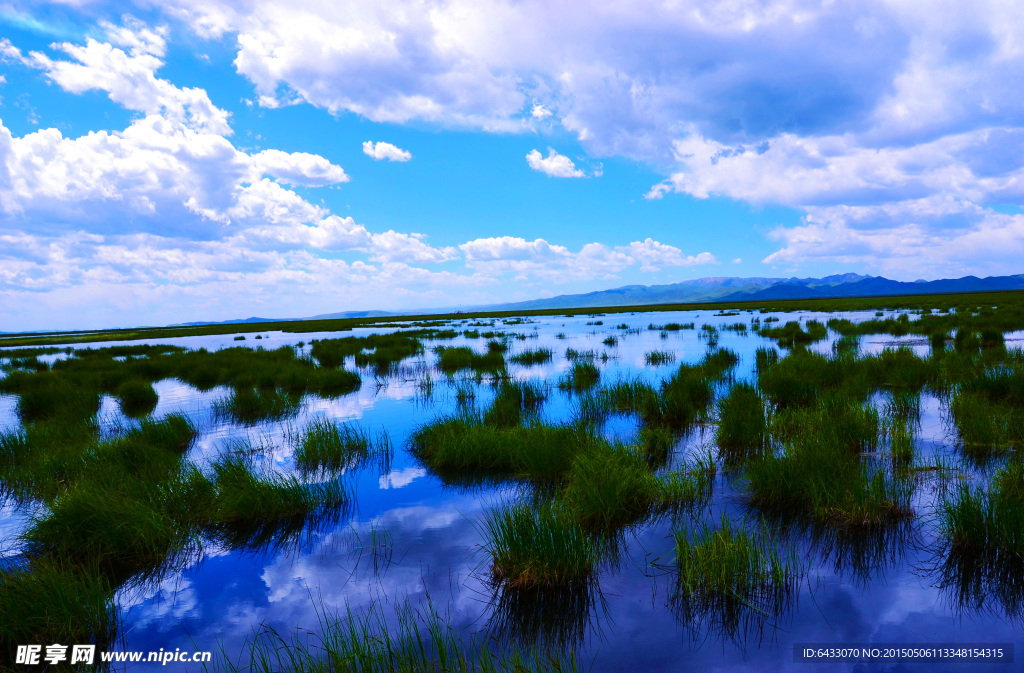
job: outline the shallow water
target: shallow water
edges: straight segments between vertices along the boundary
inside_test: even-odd
[[[408,454],[405,443],[417,427],[456,409],[455,386],[473,385],[476,406],[485,408],[495,393],[486,378],[479,384],[463,373],[450,380],[435,370],[432,345],[466,345],[483,351],[486,338],[426,341],[426,354],[403,362],[399,374],[380,381],[364,369],[362,389],[333,401],[306,396],[298,416],[247,428],[218,419],[211,406],[230,392],[224,387],[202,393],[173,379],[156,383],[160,399],[154,417],[183,412],[201,431],[189,459],[205,467],[242,436],[251,440],[279,472],[294,472],[294,440],[316,416],[356,423],[373,433],[385,429],[397,451],[387,473],[371,467],[350,476],[357,495],[352,513],[333,525],[311,527],[299,545],[255,554],[207,546],[200,557],[154,584],[119,593],[125,650],[222,650],[236,658],[261,624],[290,635],[297,628],[317,630],[321,611],[362,611],[372,604],[433,606],[464,634],[504,636],[522,630],[531,610],[499,601],[489,583],[489,559],[481,548],[480,522],[490,506],[519,497],[516,486],[467,489],[445,488]],[[672,602],[673,522],[664,519],[627,529],[625,552],[617,565],[602,568],[598,593],[556,618],[552,630],[569,639],[585,669],[596,671],[761,670],[872,670],[863,666],[793,663],[793,643],[1000,642],[1020,643],[1021,628],[995,605],[986,610],[965,609],[940,587],[933,511],[943,483],[934,475],[923,473],[913,502],[919,518],[910,529],[870,548],[790,531],[810,567],[793,602],[777,615],[756,616],[739,625],[682,619]],[[672,374],[679,363],[699,361],[708,348],[699,328],[704,324],[719,326],[719,346],[740,354],[736,379],[753,379],[754,350],[770,343],[753,334],[721,330],[722,326],[772,315],[752,313],[716,317],[712,311],[531,318],[528,323],[482,327],[456,324],[456,329],[492,330],[527,336],[510,342],[510,352],[545,347],[555,351],[554,362],[528,368],[509,363],[510,374],[522,380],[547,380],[553,385],[541,417],[557,423],[572,416],[576,399],[553,386],[571,364],[565,358],[565,349],[596,350],[603,383],[639,377],[654,382]],[[919,460],[958,459],[940,400],[926,393],[921,398],[921,422],[916,434]],[[167,343],[210,350],[236,346],[275,348],[326,337],[363,335],[380,330],[358,329],[341,333],[295,334],[269,331],[262,340],[234,341],[233,334],[124,343]],[[710,506],[675,524],[684,527],[717,521],[722,511],[737,517],[746,513],[733,476],[720,469]],[[28,523],[27,512],[7,504],[0,512],[0,550],[16,548],[17,533]],[[924,356],[930,351],[926,340],[875,335],[860,340],[864,354],[905,344]],[[675,461],[713,449],[713,428],[699,428],[677,445]],[[874,318],[874,311],[851,314],[779,313],[780,322],[845,317],[855,321]],[[628,440],[637,430],[632,419],[612,416],[603,430],[610,436]],[[0,426],[17,426],[14,398],[0,395]],[[126,423],[113,399],[105,397],[99,415],[104,424]],[[673,351],[677,362],[656,367],[645,366],[646,351]],[[647,326],[695,322],[698,329],[663,333]],[[967,671],[961,664],[927,664],[927,670]],[[828,353],[836,336],[832,334],[814,349]],[[619,340],[615,347],[601,344],[610,334]]]

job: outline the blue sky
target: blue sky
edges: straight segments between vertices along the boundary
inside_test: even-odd
[[[0,331],[155,324],[252,316],[293,317],[348,310],[464,306],[711,276],[815,276],[852,271],[904,279],[1020,273],[1024,250],[1024,99],[1018,95],[1024,67],[1024,8],[1014,2],[760,2],[753,0],[611,3],[473,0],[365,2],[180,0],[120,2],[65,0],[58,2],[0,2]]]

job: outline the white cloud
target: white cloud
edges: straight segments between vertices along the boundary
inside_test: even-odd
[[[265,106],[304,101],[337,114],[350,112],[378,122],[422,121],[494,131],[536,130],[556,123],[575,135],[591,157],[623,156],[648,162],[671,177],[649,191],[652,198],[672,192],[781,204],[805,210],[828,205],[894,204],[935,197],[966,199],[979,206],[1020,201],[1019,157],[1024,101],[1010,85],[1024,68],[1024,5],[997,0],[953,4],[946,0],[837,2],[810,0],[690,0],[589,5],[584,12],[570,0],[396,0],[385,7],[356,2],[250,0],[242,6],[222,0],[169,0],[168,10],[205,36],[234,35],[238,43],[237,71],[254,83]],[[550,174],[579,176],[584,172],[565,157],[531,152],[531,165]]]
[[[289,184],[307,186],[320,186],[348,182],[349,178],[341,167],[335,165],[321,156],[302,152],[288,153],[277,150],[266,150],[252,156],[254,176],[270,175]]]
[[[162,56],[165,49],[164,30],[152,31],[140,24],[130,21],[120,28],[104,24],[112,43],[130,48],[128,53],[112,44],[88,38],[85,47],[65,42],[53,45],[74,60],[55,60],[43,53],[34,51],[25,56],[7,41],[0,48],[6,57],[43,71],[46,77],[66,91],[80,93],[91,90],[106,91],[111,100],[129,109],[151,115],[158,114],[196,130],[222,135],[231,135],[227,112],[213,105],[206,91],[198,88],[181,88],[155,76],[155,71],[163,66]]]
[[[764,263],[790,265],[808,258],[839,265],[854,265],[891,277],[908,280],[934,276],[934,268],[942,268],[947,278],[968,275],[1004,275],[1020,273],[1020,260],[1024,255],[1024,215],[1000,213],[964,200],[928,198],[894,204],[813,208],[798,226],[773,230],[772,236],[784,246],[764,259]]]
[[[228,138],[227,116],[194,112],[209,109],[206,91],[181,89],[155,75],[168,33],[130,22],[123,28],[107,27],[112,43],[88,42],[84,48],[62,43],[57,48],[75,60],[63,61],[34,53],[26,57],[9,42],[3,52],[73,93],[92,88],[106,90],[122,105],[145,112],[122,130],[98,131],[69,138],[53,127],[17,137],[0,122],[0,319],[7,324],[30,316],[49,321],[23,327],[92,327],[122,323],[125,315],[151,323],[257,314],[286,317],[323,312],[325,303],[344,296],[347,308],[399,308],[503,300],[501,280],[508,276],[530,283],[612,278],[637,264],[644,270],[714,261],[707,253],[687,257],[678,249],[649,239],[618,248],[590,242],[575,251],[540,239],[531,242],[512,237],[477,239],[458,246],[432,246],[421,233],[375,230],[307,200],[290,185],[312,188],[349,181],[345,171],[324,156],[270,149],[250,153],[237,148]],[[130,93],[125,72],[103,72],[103,59],[113,59],[162,102],[146,102]],[[429,270],[423,266],[461,261],[462,269]],[[281,288],[288,288],[288,306],[280,305]],[[53,316],[68,316],[69,324],[54,324]],[[86,318],[78,310],[85,304],[91,308]]]
[[[529,241],[518,237],[504,236],[472,240],[459,246],[465,257],[467,266],[486,276],[514,275],[519,279],[538,278],[560,283],[598,278],[611,279],[625,269],[638,264],[644,272],[656,271],[665,266],[689,266],[718,263],[712,254],[706,252],[693,256],[685,256],[678,248],[660,243],[649,238],[642,242],[633,242],[626,246],[611,247],[598,243],[586,244],[576,253],[563,246],[550,244],[544,239]]]
[[[154,306],[153,320],[168,322],[207,311],[214,315],[241,310],[231,297],[247,296],[256,303],[279,295],[281,286],[295,287],[296,301],[287,311],[270,305],[273,314],[290,314],[304,305],[318,313],[324,292],[350,292],[375,303],[419,301],[425,303],[451,301],[446,293],[467,283],[486,287],[487,280],[449,272],[432,272],[409,265],[449,261],[460,255],[455,248],[433,248],[420,233],[374,232],[350,218],[334,215],[284,185],[315,187],[349,181],[343,169],[320,155],[271,149],[250,154],[236,148],[228,138],[227,115],[210,115],[206,91],[181,89],[154,75],[165,34],[129,21],[124,28],[106,27],[113,41],[130,49],[130,54],[110,44],[89,41],[83,48],[63,43],[57,47],[76,61],[59,61],[35,52],[26,57],[10,43],[0,44],[6,57],[43,71],[55,83],[73,93],[100,87],[127,108],[148,112],[121,131],[97,131],[73,139],[52,128],[16,137],[0,122],[0,292],[4,297],[2,316],[73,315],[59,308],[81,306],[90,292],[99,298],[89,319],[101,324],[125,313],[125,306]],[[131,91],[134,82],[158,98],[147,103]],[[104,72],[103,59],[112,59],[114,71]]]
[[[390,161],[404,162],[408,161],[412,158],[412,154],[408,151],[399,148],[392,144],[385,142],[379,142],[365,141],[362,146],[364,154],[376,160],[386,159]]]
[[[695,256],[684,256],[679,248],[661,243],[648,238],[641,242],[633,242],[626,248],[619,248],[641,264],[641,271],[650,272],[659,271],[661,267],[668,266],[676,267],[715,264],[719,262],[710,252],[703,252]]]
[[[576,178],[587,177],[582,170],[577,169],[571,159],[558,153],[553,149],[549,148],[549,152],[546,158],[536,149],[530,151],[526,156],[529,167],[552,177],[565,178]]]
[[[418,478],[425,476],[428,473],[422,468],[412,467],[390,472],[379,478],[379,487],[382,489],[399,489],[408,485]]]
[[[540,120],[544,120],[549,118],[553,115],[552,111],[545,107],[544,105],[537,103],[531,108],[531,116],[535,119]]]

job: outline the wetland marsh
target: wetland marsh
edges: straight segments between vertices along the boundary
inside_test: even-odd
[[[461,317],[346,326],[346,331],[160,334],[155,339],[65,344],[48,334],[45,345],[0,349],[0,487],[3,499],[0,639],[5,653],[26,642],[87,642],[122,650],[213,650],[216,670],[422,670],[427,662],[450,662],[437,670],[679,670],[680,666],[736,670],[816,670],[816,664],[793,664],[793,643],[1020,642],[1024,568],[1024,475],[1019,450],[1024,436],[1024,313],[1019,295],[857,303],[842,311],[720,309],[602,314]]]

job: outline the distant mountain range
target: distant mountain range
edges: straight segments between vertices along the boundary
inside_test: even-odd
[[[949,293],[1009,290],[1024,290],[1024,275],[984,277],[967,276],[962,278],[907,282],[891,280],[883,277],[860,275],[851,273],[820,278],[755,278],[709,277],[666,285],[630,285],[608,290],[481,307],[476,308],[490,310],[521,310],[688,303],[750,301]]]
[[[189,326],[196,326],[216,324],[222,324],[226,325],[271,322],[279,322],[289,320],[319,320],[353,318],[384,317],[398,315],[398,313],[373,310],[367,311],[356,311],[340,312],[311,316],[303,318],[272,318],[252,317],[244,319],[235,319],[217,322],[196,322],[182,323],[182,325]]]
[[[819,278],[711,277],[664,285],[630,285],[607,290],[503,304],[461,307],[461,312],[589,308],[617,306],[823,298],[1024,290],[1024,274],[981,278],[975,276],[929,281],[919,280],[911,282],[896,281],[878,276],[861,275],[850,273]],[[400,312],[370,311],[352,311],[323,314],[301,319],[321,319],[377,317],[455,312],[454,307]],[[189,325],[228,324],[275,322],[283,319],[253,317],[213,323],[185,323]]]

